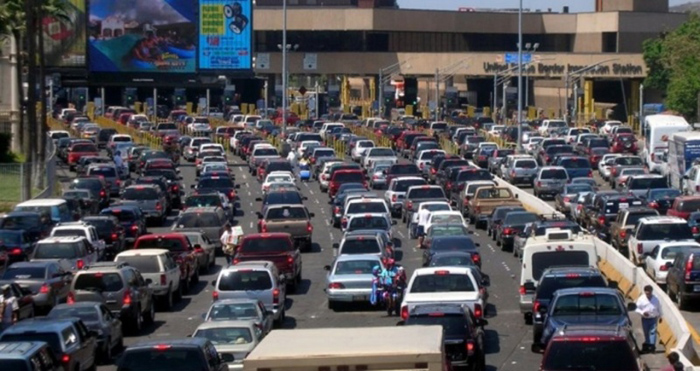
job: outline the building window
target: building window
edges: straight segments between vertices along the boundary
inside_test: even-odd
[[[388,51],[389,43],[389,35],[386,33],[367,33],[367,51],[372,52],[384,52]]]
[[[604,32],[602,35],[602,52],[607,53],[614,53],[618,52],[617,43],[617,33],[613,32]]]

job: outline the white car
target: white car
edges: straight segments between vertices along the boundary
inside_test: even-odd
[[[536,151],[538,146],[544,139],[544,137],[538,136],[533,136],[529,137],[527,142],[523,143],[523,147],[527,153],[534,155]]]
[[[458,224],[460,223],[467,226],[466,222],[460,211],[431,211],[430,215],[426,224],[424,227],[424,231],[428,231],[433,225],[440,224]]]
[[[363,158],[362,164],[365,169],[371,168],[372,162],[379,160],[390,160],[395,163],[399,161],[395,153],[391,148],[385,147],[376,147],[370,149]]]
[[[339,160],[337,161],[328,161],[324,162],[323,167],[320,172],[318,176],[319,186],[321,192],[325,192],[328,190],[330,179],[329,175],[331,167],[336,164],[343,163]]]
[[[209,150],[218,150],[221,154],[224,157],[226,152],[222,144],[217,143],[204,143],[200,145],[199,150],[201,152]]]
[[[320,147],[324,145],[321,142],[313,140],[309,141],[302,141],[299,145],[297,149],[297,154],[299,158],[301,158],[308,147]]]
[[[619,121],[613,120],[608,120],[610,121],[605,121],[604,125],[600,128],[600,132],[607,135],[611,134],[613,126],[619,126],[623,124]]]
[[[672,263],[674,260],[677,253],[682,250],[691,249],[700,251],[700,244],[693,242],[666,242],[658,245],[645,257],[645,271],[658,285],[662,285],[666,284],[666,279],[668,272],[667,263]]]
[[[634,264],[641,265],[644,261],[644,256],[652,251],[656,246],[670,241],[688,243],[695,243],[691,229],[686,220],[678,217],[668,216],[652,216],[642,218],[638,221],[635,230],[628,239],[628,248],[629,258]]]
[[[226,167],[227,167],[228,164],[226,158],[225,158],[221,156],[205,156],[200,163],[196,165],[197,171],[198,169],[201,175],[201,173],[205,165],[209,165],[213,164],[221,166],[222,165]]]
[[[274,171],[267,175],[262,185],[262,192],[264,193],[268,191],[272,183],[294,183],[295,181],[293,174],[289,172],[285,171]]]
[[[432,159],[440,155],[446,155],[446,151],[442,150],[434,149],[427,149],[419,152],[415,157],[416,158],[415,163],[418,168],[423,172],[426,166],[430,166],[432,163]]]
[[[622,154],[605,154],[599,162],[598,167],[599,172],[602,178],[606,180],[609,180],[611,174],[611,170],[612,160],[618,157],[622,157]]]
[[[88,242],[97,252],[99,257],[103,256],[106,246],[105,241],[99,237],[96,227],[90,224],[80,221],[76,222],[71,222],[59,223],[51,229],[50,237],[68,237],[72,236],[85,238]]]
[[[564,138],[567,142],[568,143],[574,143],[580,134],[589,133],[590,133],[590,129],[586,128],[570,128]]]
[[[489,135],[495,137],[500,137],[500,136],[502,132],[505,128],[505,125],[493,125],[491,129],[487,132],[488,134]]]
[[[358,161],[372,148],[376,146],[373,140],[359,140],[355,145],[351,152],[351,157],[353,161]]]
[[[418,224],[419,220],[418,216],[421,209],[427,209],[432,212],[448,212],[452,211],[452,207],[448,202],[444,201],[429,201],[420,203],[417,211],[412,214],[411,220],[408,225],[408,233],[410,239],[414,239],[418,237],[415,233],[416,232],[415,228]]]
[[[236,131],[230,139],[229,144],[232,150],[235,152],[238,150],[239,144],[242,137],[246,135],[250,135],[254,134],[251,131],[247,130],[238,130],[240,131]]]

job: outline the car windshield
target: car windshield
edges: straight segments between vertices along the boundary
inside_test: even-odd
[[[429,188],[422,188],[414,189],[410,191],[406,198],[412,199],[433,198],[445,198],[444,191],[440,188],[435,188],[431,187]]]
[[[258,237],[254,238],[246,238],[239,249],[240,252],[262,253],[275,252],[284,252],[293,251],[293,245],[289,243],[288,238],[282,237]]]
[[[430,266],[458,266],[462,267],[467,266],[476,266],[471,254],[449,255],[444,256],[439,254],[433,257],[430,263]],[[432,250],[432,244],[431,247]]]
[[[690,240],[694,239],[691,230],[687,223],[679,223],[675,222],[673,223],[649,223],[641,225],[638,232],[637,237],[638,240],[683,240],[685,239]]]
[[[444,335],[451,338],[461,336],[468,332],[468,325],[464,315],[459,314],[432,313],[429,315],[411,316],[405,321],[405,325],[417,325],[421,326],[440,325],[443,329]]]
[[[346,214],[360,214],[379,213],[383,213],[387,212],[386,206],[384,202],[370,202],[361,201],[352,203],[348,206]]]
[[[235,320],[258,319],[259,317],[257,306],[255,303],[221,303],[219,304],[214,304],[208,314],[207,320]]]
[[[223,291],[253,291],[268,290],[272,288],[272,281],[269,273],[265,270],[253,270],[243,269],[241,270],[225,270],[221,273],[218,286],[218,290]]]
[[[142,273],[160,273],[161,271],[158,256],[141,256],[136,255],[132,256],[118,256],[115,260],[118,262],[126,262],[131,266],[137,269]]]
[[[607,371],[630,370],[638,370],[638,364],[634,354],[626,341],[616,341],[600,339],[595,341],[568,339],[565,341],[555,341],[548,347],[547,356],[543,360],[542,369],[550,370],[575,371],[586,370]]]
[[[410,292],[413,293],[451,292],[472,292],[476,290],[470,276],[466,274],[452,274],[448,271],[436,271],[435,274],[426,274],[416,276],[411,285]]]
[[[99,319],[99,314],[96,308],[92,306],[82,306],[78,307],[69,307],[55,308],[51,310],[47,317],[50,318],[67,318],[76,317],[80,319],[85,322],[98,322],[100,318]]]
[[[345,261],[340,261],[336,264],[334,274],[337,275],[351,275],[372,274],[372,271],[375,266],[380,266],[379,261],[375,260],[349,260]]]
[[[429,228],[428,236],[432,237],[447,236],[464,236],[468,235],[468,230],[465,226],[459,225],[461,226],[442,225],[438,224],[433,226]]]
[[[451,211],[451,207],[447,204],[428,204],[426,205],[421,205],[420,209],[426,209],[432,212],[439,211]]]
[[[547,179],[564,180],[568,179],[567,172],[563,169],[544,169],[546,170],[542,170],[540,177],[542,179]]]
[[[405,192],[407,191],[409,187],[420,185],[425,185],[426,181],[422,179],[411,179],[409,180],[403,180],[395,182],[394,192]]]
[[[190,347],[176,347],[170,348],[166,351],[150,347],[146,347],[127,352],[123,355],[119,369],[127,371],[157,371],[180,370],[198,370],[202,369],[202,362],[205,362],[201,354],[201,350]]]
[[[223,224],[217,214],[213,213],[203,213],[195,212],[189,213],[189,212],[181,215],[176,224],[178,228],[204,228],[221,226]]]
[[[229,178],[220,177],[218,178],[206,178],[200,179],[197,185],[198,188],[233,188],[234,186],[233,181]]]
[[[11,266],[6,269],[2,276],[1,280],[19,280],[38,279],[42,279],[46,278],[46,274],[47,270],[43,267],[21,267]]]
[[[375,238],[371,237],[359,237],[357,238],[346,239],[342,245],[341,250],[342,254],[376,254],[382,252],[378,242]]]
[[[305,207],[278,207],[268,209],[265,219],[269,220],[290,219],[302,219],[306,220],[308,217]]]
[[[395,156],[394,151],[388,148],[374,148],[370,150],[369,155],[371,157],[393,157]]]
[[[601,275],[565,274],[567,275],[545,276],[537,287],[536,299],[551,299],[555,291],[561,289],[581,287],[608,287],[604,279]]]
[[[249,328],[235,327],[215,327],[217,328],[200,329],[195,332],[194,337],[205,338],[215,345],[223,345],[236,344],[234,345],[248,344],[252,342],[253,338]]]
[[[563,159],[560,163],[561,166],[566,168],[569,169],[590,169],[591,167],[590,163],[587,159],[581,158],[577,158],[575,159]]]
[[[524,225],[538,220],[538,216],[536,214],[528,212],[513,212],[506,214],[503,223],[505,225]]]
[[[75,244],[69,243],[48,243],[44,244],[38,244],[35,250],[34,257],[36,259],[73,259],[77,257],[77,250]]]
[[[618,299],[615,295],[587,292],[582,292],[571,295],[562,295],[557,299],[551,314],[555,316],[578,315],[619,315],[624,313]]]
[[[84,273],[77,276],[73,284],[73,289],[78,290],[102,292],[112,292],[121,290],[123,287],[123,283],[121,277],[116,273],[107,273],[98,272],[94,273]]]
[[[63,353],[62,343],[57,333],[47,332],[48,333],[29,331],[22,333],[5,333],[0,337],[0,341],[5,342],[22,342],[24,343],[34,341],[47,343],[52,350],[56,353]],[[6,368],[3,359],[3,370],[14,370],[12,367]]]

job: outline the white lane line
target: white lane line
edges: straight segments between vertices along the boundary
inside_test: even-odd
[[[480,236],[480,234],[476,232],[474,232],[474,235],[478,237]]]
[[[332,232],[329,232],[329,236],[331,240],[332,242],[334,238],[334,237]]]
[[[245,174],[242,175],[243,179],[247,179],[247,175]]]
[[[495,250],[491,244],[487,244],[487,246],[494,254],[495,252]]]
[[[252,196],[252,195],[251,191],[248,191],[248,196]]]
[[[253,206],[253,202],[250,202],[250,206],[252,207]]]
[[[325,214],[325,209],[321,209],[321,213],[324,214]]]
[[[510,272],[511,270],[505,262],[502,262],[502,264],[504,268],[507,272]]]
[[[313,190],[309,189],[310,194],[313,195],[314,194]]]
[[[320,203],[318,199],[315,199],[315,201],[317,204],[321,204]]]
[[[401,238],[405,238],[405,236],[400,230],[397,232]]]
[[[254,224],[251,220],[250,224],[250,228],[252,229]]]
[[[330,222],[331,221],[327,220],[326,221],[327,226],[330,226]]]

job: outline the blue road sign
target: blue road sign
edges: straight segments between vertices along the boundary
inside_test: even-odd
[[[506,63],[509,64],[517,64],[518,62],[518,53],[506,53],[504,58]],[[532,54],[528,53],[523,53],[522,56],[522,63],[530,63],[532,59]]]

